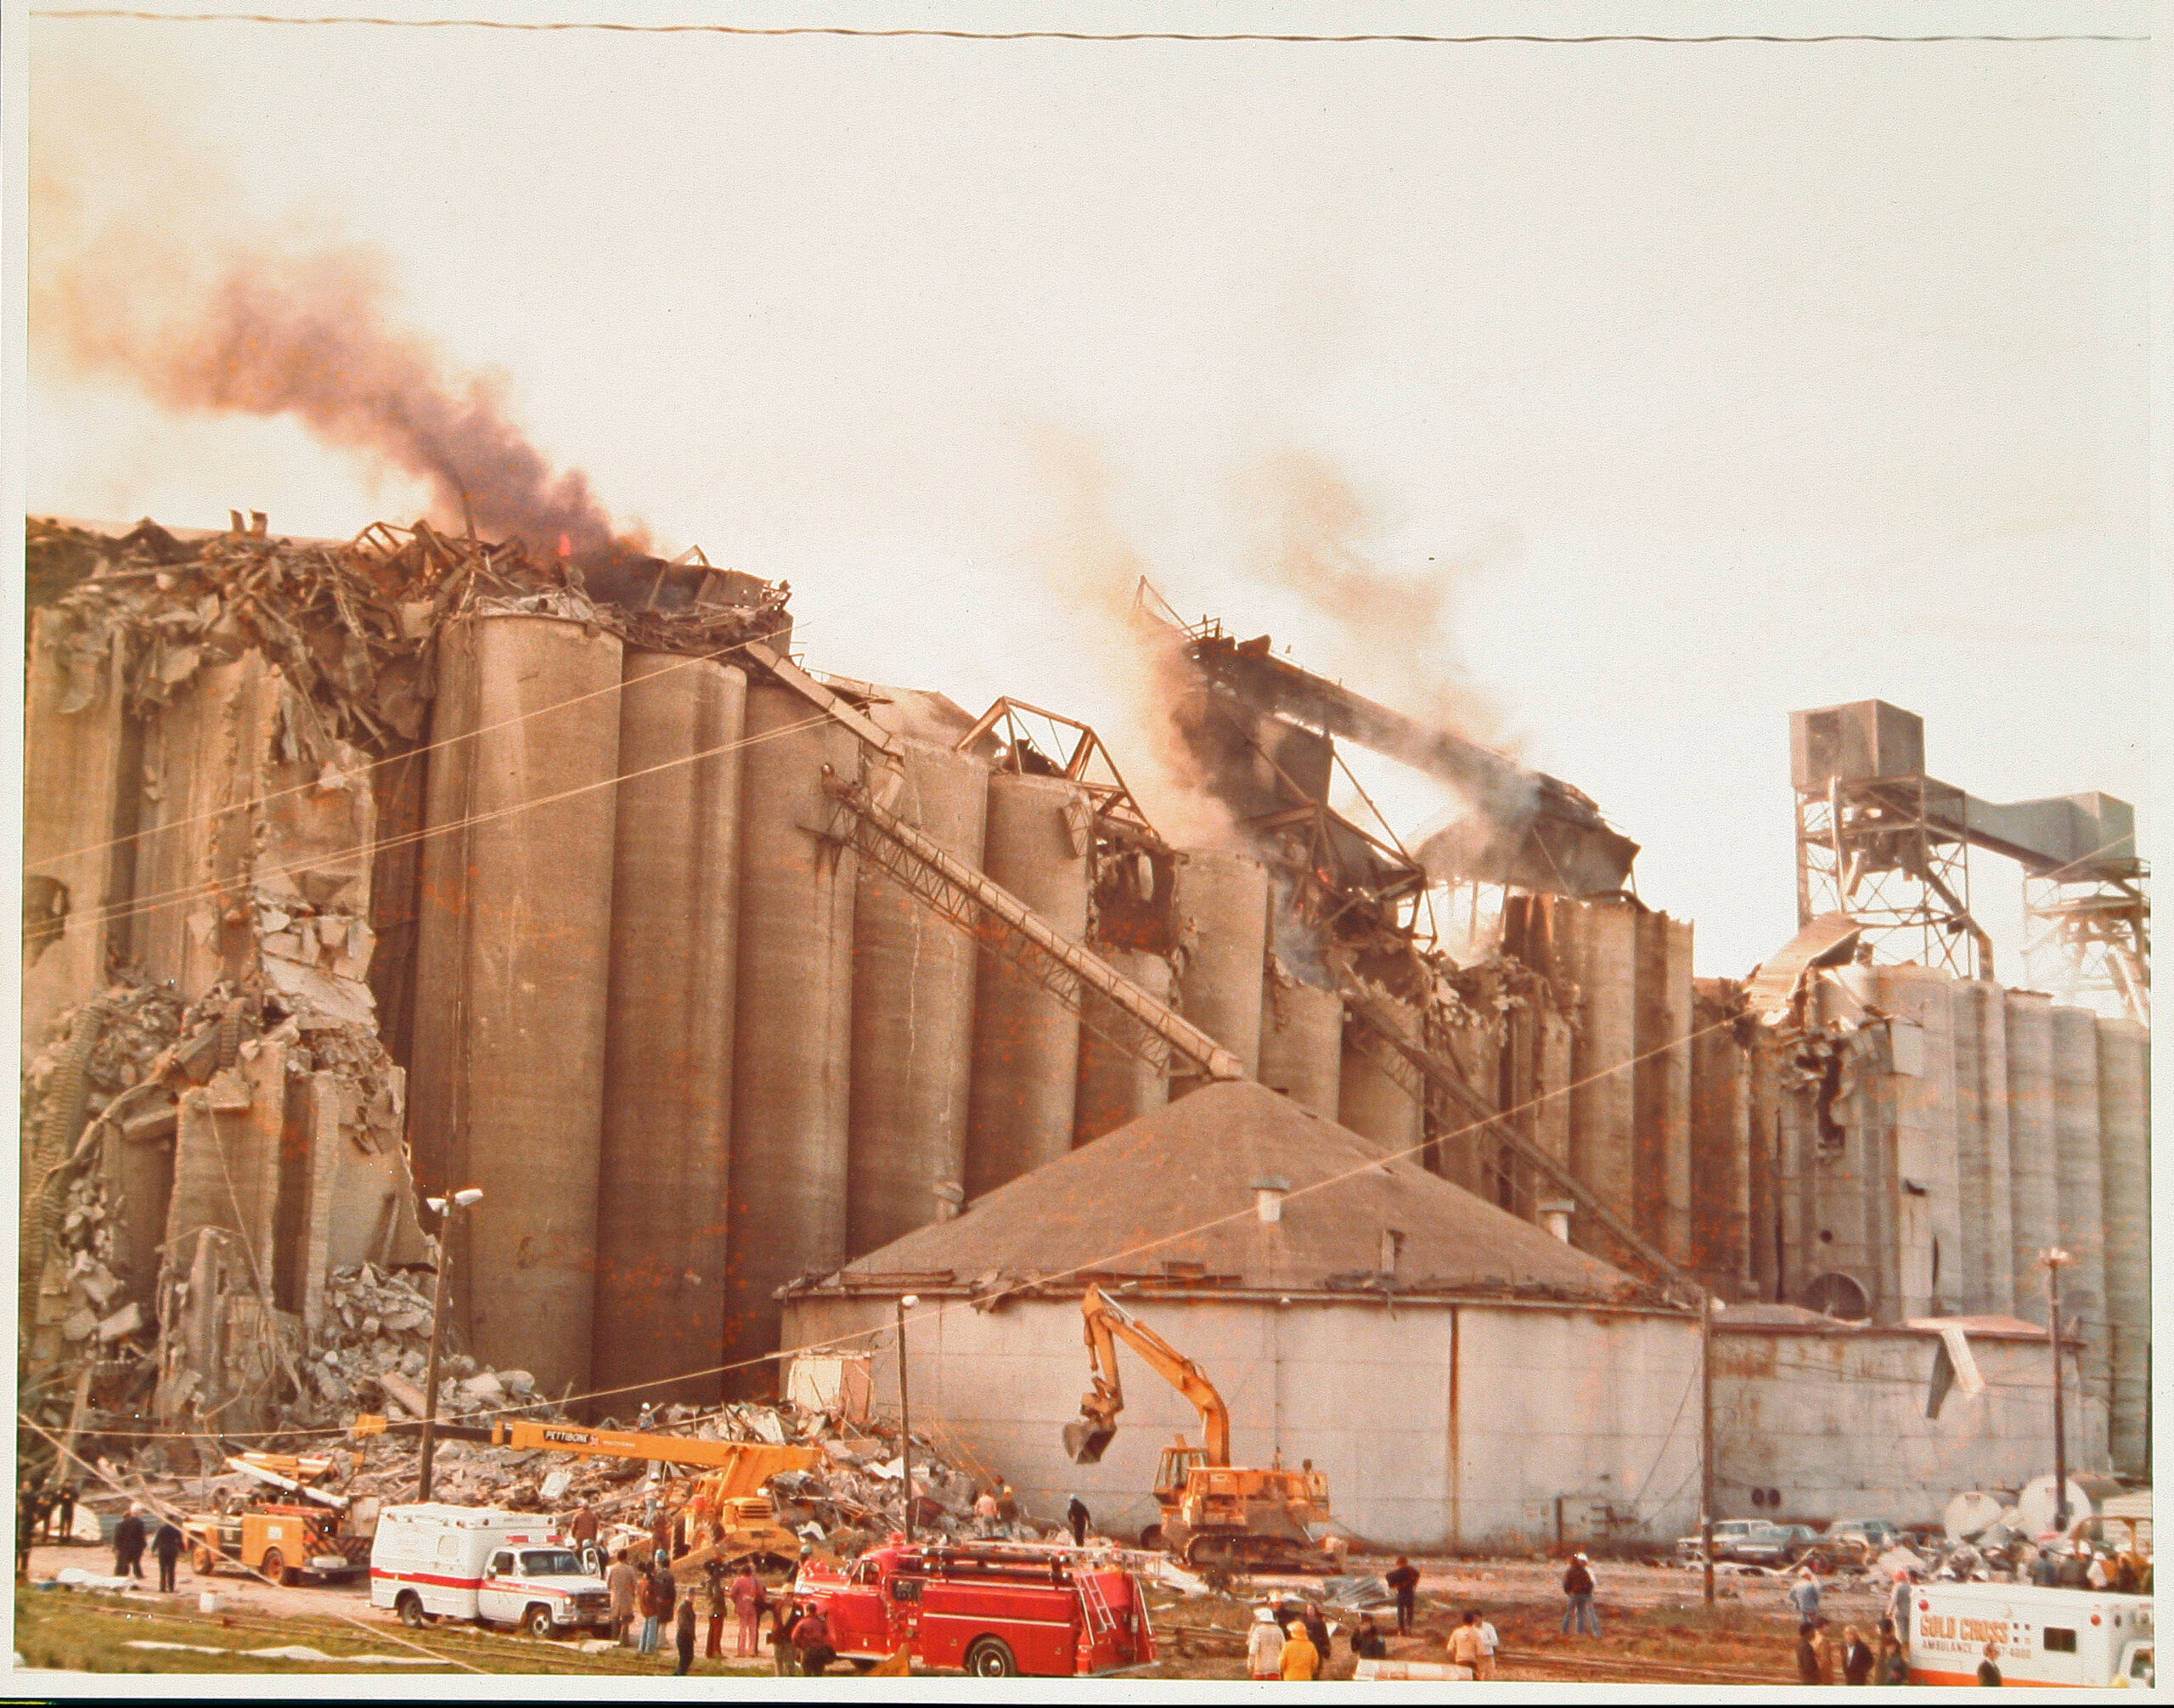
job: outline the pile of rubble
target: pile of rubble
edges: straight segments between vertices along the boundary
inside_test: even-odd
[[[679,1404],[631,1421],[639,1428],[708,1440],[815,1447],[823,1457],[817,1468],[780,1474],[769,1485],[780,1519],[813,1548],[847,1559],[904,1526],[905,1503],[898,1429],[889,1422],[853,1423],[837,1413],[741,1402],[707,1412]],[[434,1452],[434,1499],[568,1515],[585,1505],[598,1517],[600,1534],[645,1535],[662,1493],[644,1462],[441,1441]],[[972,1514],[976,1495],[998,1480],[949,1463],[933,1444],[917,1434],[912,1443],[915,1528],[921,1535],[1042,1542],[1062,1532],[1017,1515],[983,1521]],[[442,1386],[441,1414],[482,1420],[517,1410],[537,1416],[553,1409],[536,1400],[526,1373],[501,1371],[449,1378]],[[380,1436],[364,1442],[344,1491],[393,1501],[414,1498],[420,1449],[412,1435]],[[403,1412],[424,1398],[418,1385],[395,1374],[377,1378]]]

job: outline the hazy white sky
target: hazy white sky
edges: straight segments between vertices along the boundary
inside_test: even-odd
[[[973,710],[1004,692],[1125,728],[1099,615],[1144,571],[1174,600],[1416,711],[1441,699],[1591,796],[1644,848],[1640,893],[1697,924],[1699,970],[1741,975],[1794,929],[1786,712],[1877,696],[1923,713],[1933,770],[1996,799],[2099,787],[2143,803],[2147,770],[2149,47],[2138,42],[1513,46],[881,42],[45,20],[29,25],[34,167],[82,198],[190,243],[366,241],[381,251],[405,313],[460,368],[498,370],[535,441],[667,547],[791,582],[809,661],[849,675],[940,688]],[[162,414],[115,377],[87,379],[42,358],[33,325],[28,493],[33,511],[218,525],[230,505],[266,509],[277,531],[336,534],[419,511],[425,495],[277,420]],[[1190,7],[1187,27],[2145,31],[2149,7],[1933,4]],[[534,8],[498,15],[929,21],[937,8]],[[1135,23],[1178,9],[1045,3],[977,8],[977,25]],[[2020,919],[2012,876],[1985,857],[1973,874],[2015,981]],[[1400,829],[1442,805],[1423,782],[1384,779]],[[1365,569],[1383,595],[1361,604],[1321,589]]]

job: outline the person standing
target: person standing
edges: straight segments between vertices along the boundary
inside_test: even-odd
[[[1067,1521],[1070,1528],[1075,1546],[1084,1546],[1086,1530],[1090,1520],[1090,1511],[1076,1493],[1070,1496],[1067,1510]]]
[[[993,1536],[1000,1519],[1000,1506],[994,1493],[985,1487],[977,1492],[972,1506],[976,1534],[984,1536]]]
[[[798,1654],[802,1676],[821,1677],[829,1662],[836,1657],[827,1625],[819,1607],[812,1604],[793,1628],[792,1639]]]
[[[1795,1651],[1795,1657],[1800,1685],[1822,1685],[1826,1681],[1821,1657],[1816,1643],[1816,1626],[1809,1621],[1802,1621],[1799,1624]]]
[[[675,1622],[675,1636],[678,1660],[675,1676],[686,1676],[691,1670],[694,1660],[696,1619],[694,1598],[691,1592],[680,1598]]]
[[[663,1612],[659,1581],[664,1569],[655,1564],[641,1574],[638,1592],[638,1608],[643,1621],[637,1652],[645,1656],[656,1653],[660,1623]]]
[[[1293,1620],[1288,1626],[1287,1638],[1281,1649],[1280,1660],[1281,1677],[1287,1681],[1309,1681],[1316,1677],[1321,1659],[1319,1651],[1308,1637],[1303,1622]]]
[[[1247,1645],[1248,1676],[1257,1681],[1279,1679],[1281,1676],[1281,1654],[1285,1639],[1272,1609],[1265,1606],[1256,1608]]]
[[[1385,1576],[1385,1582],[1396,1597],[1398,1635],[1411,1634],[1416,1609],[1416,1593],[1420,1575],[1405,1556],[1399,1554],[1394,1567]]]
[[[1309,1602],[1302,1609],[1299,1618],[1306,1631],[1309,1640],[1315,1646],[1321,1666],[1326,1666],[1332,1656],[1332,1637],[1324,1615],[1318,1605]]]
[[[1448,1645],[1448,1659],[1452,1665],[1466,1668],[1476,1680],[1478,1676],[1482,1643],[1478,1628],[1478,1615],[1476,1609],[1467,1609],[1452,1634]]]
[[[1602,1634],[1594,1599],[1596,1584],[1586,1553],[1575,1553],[1561,1583],[1568,1602],[1561,1631],[1561,1634],[1587,1634],[1597,1638]]]
[[[2040,1547],[2030,1565],[2031,1581],[2035,1586],[2042,1587],[2057,1587],[2059,1581],[2059,1561],[2050,1547]]]
[[[1901,1686],[1909,1683],[1907,1658],[1891,1630],[1883,1633],[1880,1647],[1880,1654],[1875,1675],[1875,1683],[1883,1686]]]
[[[797,1653],[791,1637],[798,1616],[791,1594],[782,1595],[772,1606],[772,1638],[776,1677],[796,1677],[798,1669]]]
[[[1877,1658],[1872,1647],[1854,1626],[1845,1626],[1843,1632],[1843,1673],[1845,1684],[1854,1686],[1868,1685],[1871,1682]]]
[[[1490,1681],[1495,1677],[1495,1655],[1501,1645],[1499,1633],[1491,1622],[1483,1614],[1479,1621],[1481,1654],[1477,1677],[1481,1681]]]
[[[78,1485],[71,1480],[61,1485],[55,1498],[48,1534],[55,1540],[65,1544],[72,1541],[75,1510],[78,1496]]]
[[[639,1576],[623,1548],[616,1553],[605,1581],[610,1595],[611,1632],[614,1643],[622,1645],[635,1612]]]
[[[158,1564],[160,1592],[171,1594],[176,1592],[176,1578],[177,1562],[185,1545],[182,1530],[168,1517],[162,1521],[153,1539],[152,1549]]]
[[[765,1600],[764,1590],[750,1564],[745,1564],[732,1582],[729,1595],[737,1615],[737,1654],[741,1657],[759,1656],[758,1626]]]
[[[1912,1596],[1912,1587],[1907,1569],[1898,1569],[1894,1575],[1894,1581],[1885,1604],[1884,1614],[1899,1641],[1906,1641]]]
[[[708,1621],[704,1658],[718,1660],[722,1658],[722,1636],[725,1613],[729,1603],[729,1592],[722,1563],[712,1557],[705,1568],[706,1596]]]
[[[1787,1599],[1800,1622],[1817,1623],[1821,1614],[1821,1591],[1816,1579],[1807,1566],[1799,1569],[1787,1594]]]
[[[132,1503],[115,1531],[115,1575],[140,1580],[143,1576],[141,1563],[147,1542],[147,1535],[140,1504]]]
[[[15,1547],[17,1576],[27,1579],[31,1552],[38,1514],[38,1497],[32,1481],[25,1478],[19,1491]]]
[[[2002,1687],[2004,1682],[1997,1663],[2001,1649],[1997,1643],[1990,1641],[1984,1645],[1983,1657],[1977,1669],[1977,1682],[1980,1686],[1990,1688]]]

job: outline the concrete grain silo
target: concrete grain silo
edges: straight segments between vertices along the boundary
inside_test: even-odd
[[[441,634],[431,760],[421,896],[411,1128],[419,1175],[426,1192],[480,1187],[485,1199],[457,1222],[453,1318],[476,1356],[498,1367],[526,1368],[550,1395],[590,1386],[606,1001],[613,885],[622,645],[616,638],[567,621],[526,615],[487,615],[452,623]]]
[[[2050,997],[2042,993],[2009,990],[2005,998],[2006,1053],[2011,1176],[2012,1261],[2016,1316],[2043,1326],[2048,1319],[2044,1273],[2038,1260],[2060,1239],[2055,1158],[2053,1007]]]
[[[1378,1043],[1360,1044],[1350,1033],[1366,1023],[1354,1019],[1345,1038],[1339,1068],[1338,1123],[1384,1150],[1420,1162],[1425,1119],[1416,1071],[1407,1067],[1401,1078],[1383,1064],[1385,1053]],[[1386,998],[1380,1005],[1383,1012],[1392,1015],[1398,1033],[1411,1042],[1421,1042],[1424,1034],[1422,1017],[1416,1006]]]
[[[1327,1120],[1338,1119],[1343,1045],[1343,1006],[1339,993],[1287,977],[1274,977],[1265,983],[1261,1006],[1259,1080],[1271,1089],[1287,1095],[1302,1108]]]
[[[2061,1278],[2064,1316],[2075,1320],[2087,1343],[2083,1370],[2098,1395],[2104,1395],[2107,1308],[2105,1255],[2105,1220],[2100,1137],[2098,1021],[2090,1010],[2056,1005],[2052,1011],[2056,1190],[2059,1241],[2071,1259]]]
[[[723,1361],[727,1186],[731,1122],[745,678],[741,670],[699,657],[632,651],[626,655],[620,713],[618,802],[602,1151],[599,1184],[594,1383],[608,1390],[702,1372],[633,1395],[637,1401],[714,1401]]]
[[[2015,1293],[2013,1214],[2007,1087],[2005,994],[1994,981],[1959,979],[1952,986],[1958,1187],[1963,1211],[1960,1308],[1973,1314],[2010,1314]]]
[[[774,1390],[775,1368],[762,1360],[776,1350],[779,1316],[774,1290],[798,1274],[823,1270],[842,1260],[846,1245],[852,977],[857,856],[825,835],[839,809],[823,787],[825,769],[848,780],[859,775],[859,747],[855,736],[788,689],[765,684],[748,691],[742,790],[741,899],[734,1079],[733,1153],[728,1197],[725,1343],[727,1360],[745,1367],[726,1375],[728,1392],[759,1395]]]
[[[1072,1150],[1079,1046],[1079,1015],[994,952],[983,950],[977,974],[966,1183],[970,1199]],[[1089,915],[1090,809],[1084,791],[1062,779],[998,771],[989,778],[984,868],[991,878],[1028,905],[1050,926],[1074,941],[1084,936]]]
[[[1237,1057],[1249,1078],[1259,1069],[1269,894],[1268,874],[1260,862],[1245,854],[1194,849],[1183,854],[1174,878],[1174,918],[1186,949],[1177,981],[1178,1006],[1183,1016]],[[1181,1092],[1197,1087],[1201,1080],[1190,1077],[1175,1087]]]
[[[1637,907],[1630,902],[1595,902],[1557,906],[1553,916],[1556,962],[1576,990],[1570,1105],[1570,1169],[1615,1215],[1629,1223],[1636,1220],[1636,1084],[1631,1063],[1636,1051]]]
[[[2110,1443],[2114,1468],[2126,1474],[2144,1475],[2149,1461],[2151,1350],[2150,1161],[2149,1102],[2149,1043],[2147,1029],[2131,1019],[2098,1019],[2100,1131],[2105,1234],[2104,1261],[2110,1340]]]
[[[1087,1143],[1169,1102],[1169,1077],[1167,1066],[1157,1067],[1116,1040],[1138,1035],[1139,1027],[1106,998],[1090,992],[1084,995],[1074,1125],[1074,1146]],[[1097,944],[1095,952],[1116,971],[1166,1005],[1170,1002],[1173,972],[1167,958],[1150,951]]]
[[[861,863],[854,913],[847,1251],[855,1256],[955,1211],[963,1200],[977,950],[972,936],[933,911],[873,863]],[[905,755],[901,765],[875,773],[871,784],[899,815],[972,867],[982,865],[989,773],[981,760],[929,742],[898,738]]]

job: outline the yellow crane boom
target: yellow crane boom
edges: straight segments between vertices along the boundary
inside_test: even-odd
[[[785,1472],[814,1468],[823,1456],[814,1448],[704,1440],[695,1437],[594,1428],[527,1418],[498,1419],[487,1427],[436,1424],[437,1436],[524,1450],[543,1450],[568,1453],[581,1458],[605,1457],[657,1462],[702,1467],[721,1474],[706,1480],[723,1499],[758,1491],[771,1477]],[[357,1418],[352,1432],[357,1439],[393,1432],[410,1433],[420,1427],[411,1421],[392,1425],[382,1416],[366,1414]]]
[[[1230,1418],[1227,1406],[1202,1367],[1090,1282],[1082,1298],[1084,1339],[1089,1349],[1092,1387],[1082,1401],[1080,1420],[1065,1426],[1063,1438],[1067,1454],[1078,1463],[1098,1463],[1114,1435],[1124,1401],[1115,1343],[1122,1338],[1160,1375],[1192,1403],[1200,1415],[1207,1465],[1221,1468],[1230,1465]]]

